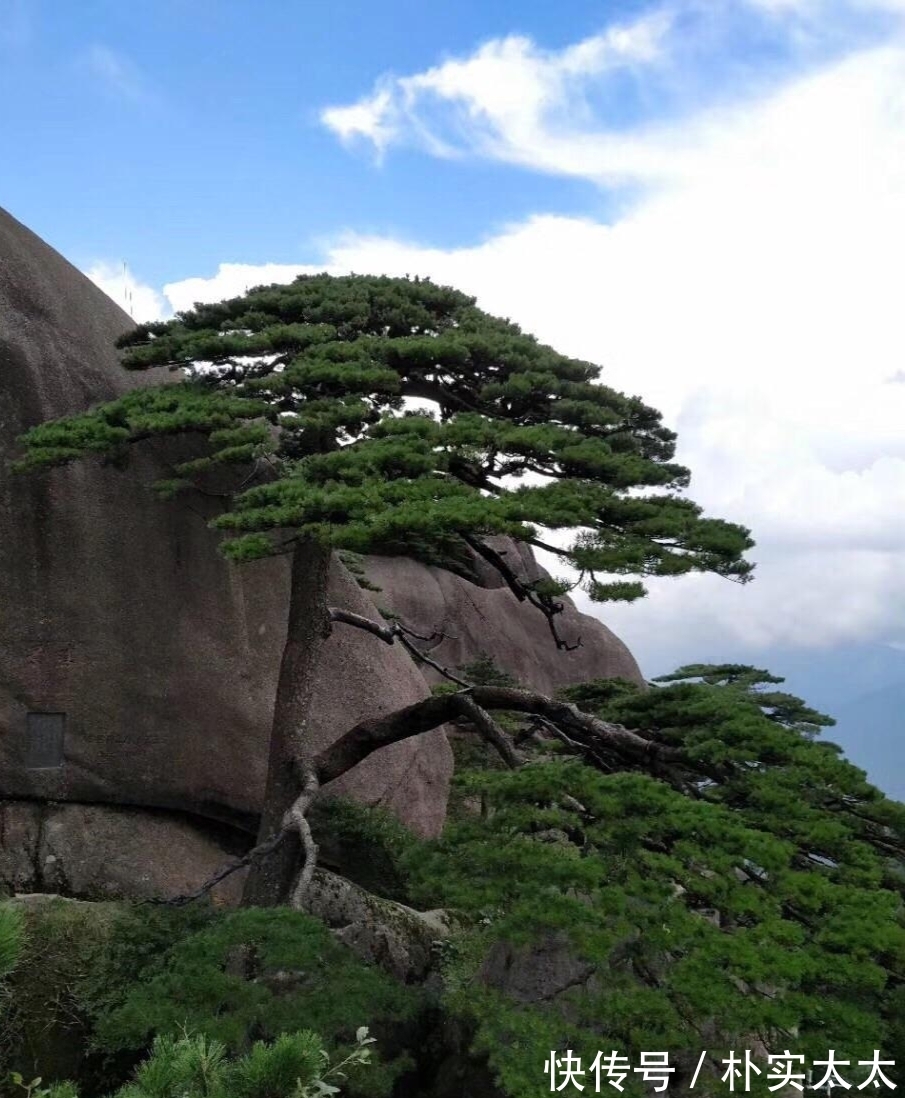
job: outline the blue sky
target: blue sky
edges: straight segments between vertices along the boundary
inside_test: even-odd
[[[72,258],[123,257],[150,283],[164,283],[218,263],[228,237],[231,258],[248,262],[314,260],[320,238],[355,225],[359,230],[406,233],[439,245],[460,243],[540,207],[576,212],[599,202],[594,188],[583,182],[536,178],[506,167],[476,163],[454,167],[407,152],[375,171],[372,158],[351,156],[319,121],[320,109],[367,89],[386,70],[406,72],[446,53],[470,50],[479,40],[521,29],[555,45],[600,27],[600,6],[577,2],[552,17],[549,4],[488,5],[480,2],[430,5],[419,2],[262,3],[168,0],[131,4],[96,2],[73,4],[3,1],[0,8],[0,127],[4,148],[16,151],[3,175],[3,202]]]
[[[473,51],[482,43],[515,35],[527,36],[542,50],[555,51],[656,10],[645,3],[546,2],[425,4],[417,1],[319,3],[158,0],[128,4],[96,0],[75,4],[41,0],[1,0],[0,16],[0,130],[8,169],[2,173],[2,201],[73,260],[125,259],[143,280],[155,286],[212,268],[225,257],[248,263],[316,261],[323,241],[345,230],[395,235],[442,247],[471,242],[538,211],[604,217],[623,207],[623,191],[554,172],[538,173],[485,157],[438,159],[405,142],[377,166],[373,157],[350,153],[319,120],[323,108],[356,99],[385,74],[408,74]],[[599,110],[613,127],[679,117],[706,103],[742,98],[860,42],[879,38],[889,29],[890,12],[842,13],[829,29],[804,41],[753,5],[714,1],[673,7],[680,64],[660,73],[615,72],[585,87],[588,110]]]
[[[312,269],[426,274],[476,294],[485,309],[511,317],[567,353],[603,363],[605,381],[659,406],[680,435],[679,457],[693,469],[691,494],[710,512],[753,528],[757,581],[744,589],[708,576],[656,583],[643,603],[594,610],[627,640],[649,675],[702,659],[742,659],[783,672],[771,656],[787,660],[811,694],[850,666],[855,693],[858,665],[883,667],[884,682],[905,681],[905,354],[901,293],[905,247],[905,0],[646,0],[639,2],[300,3],[287,0],[147,0],[143,2],[0,0],[0,201],[142,320]]]

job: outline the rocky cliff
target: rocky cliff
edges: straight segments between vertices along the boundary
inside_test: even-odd
[[[112,342],[132,322],[69,263],[2,210],[0,213],[0,794],[5,799],[0,834],[0,877],[12,884],[59,889],[61,879],[73,893],[156,893],[203,876],[229,844],[222,841],[224,824],[239,833],[253,828],[262,795],[270,714],[283,638],[286,577],[281,561],[237,568],[219,557],[204,503],[161,503],[145,489],[161,470],[161,456],[143,452],[124,473],[88,464],[23,479],[10,473],[16,439],[26,427],[114,396],[138,381],[120,368]],[[562,625],[566,639],[583,638],[577,652],[556,652],[544,620],[487,574],[476,583],[409,560],[369,560],[368,575],[381,590],[375,598],[422,632],[443,631],[445,638],[435,655],[454,667],[485,651],[527,684],[543,689],[598,676],[641,677],[631,654],[602,624],[569,608]],[[314,735],[322,746],[367,713],[388,711],[426,696],[429,685],[406,654],[358,631],[338,627],[327,645],[319,673]],[[436,834],[443,822],[453,759],[442,730],[375,754],[343,780],[343,790],[368,803],[385,805],[421,834]],[[102,854],[122,841],[122,828],[146,826],[134,813],[154,812],[147,855],[179,862],[155,877],[135,866],[133,881]],[[376,617],[376,604],[337,560],[332,581],[331,602]],[[95,848],[92,873],[54,851],[64,846],[76,862],[89,856],[79,833],[88,830]],[[30,807],[50,800],[72,806],[63,812]],[[89,811],[89,806],[120,806],[119,811]]]

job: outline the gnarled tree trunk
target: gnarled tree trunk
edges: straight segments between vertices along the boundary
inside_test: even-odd
[[[331,551],[314,541],[299,541],[293,553],[287,636],[280,669],[270,743],[267,782],[258,842],[263,842],[280,831],[284,815],[300,793],[302,781],[300,762],[313,754],[308,731],[315,672],[321,647],[329,634],[330,626],[327,598]],[[293,831],[272,851],[252,864],[243,894],[243,906],[276,906],[287,902],[300,865],[301,845],[297,833]]]

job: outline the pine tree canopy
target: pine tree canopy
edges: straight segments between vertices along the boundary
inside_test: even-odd
[[[85,414],[36,427],[25,436],[25,468],[59,465],[92,453],[120,459],[133,442],[182,434],[193,439],[192,458],[178,461],[157,487],[165,494],[201,484],[220,468],[235,467],[230,506],[213,524],[225,533],[224,552],[238,560],[267,556],[299,538],[354,552],[424,553],[454,559],[488,535],[508,535],[554,551],[578,572],[583,588],[595,599],[634,599],[645,592],[637,578],[707,570],[745,583],[754,568],[742,555],[752,544],[747,529],[703,515],[699,506],[676,493],[688,484],[689,471],[674,462],[675,438],[657,411],[600,383],[598,367],[560,355],[507,321],[487,315],[462,293],[419,279],[317,275],[251,291],[242,297],[182,313],[170,322],[141,325],[120,340],[126,369],[141,370],[164,366],[180,373],[180,381],[134,391]],[[543,539],[548,530],[572,530],[573,541],[564,549]]]
[[[644,692],[631,683],[603,680],[567,689],[563,695],[582,709],[684,752],[683,770],[631,767],[604,752],[591,759],[567,741],[515,735],[529,759],[517,770],[481,767],[458,777],[460,794],[482,804],[448,825],[441,839],[409,856],[421,905],[445,905],[471,915],[475,942],[458,946],[447,983],[455,1004],[477,1027],[477,1045],[486,1052],[508,1095],[538,1094],[538,1066],[551,1049],[574,1049],[588,1068],[597,1050],[621,1049],[636,1064],[643,1049],[670,1049],[683,1074],[675,1089],[686,1090],[700,1051],[709,1053],[702,1093],[725,1093],[710,1074],[733,1049],[789,1050],[824,1060],[830,1047],[854,1065],[850,1079],[860,1080],[858,1061],[881,1049],[900,1066],[905,1050],[905,806],[889,800],[814,730],[832,722],[794,697],[764,690],[783,680],[751,667],[695,665],[666,677],[666,685]],[[561,980],[532,981],[533,972],[557,972]],[[766,1077],[752,1081],[751,1093],[768,1093]],[[625,1093],[650,1093],[635,1082]]]

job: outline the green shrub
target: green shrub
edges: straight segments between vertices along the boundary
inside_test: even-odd
[[[241,910],[215,915],[206,925],[174,943],[127,988],[119,1003],[105,1008],[94,1016],[93,1048],[109,1052],[144,1048],[153,1035],[179,1033],[184,1027],[221,1042],[231,1052],[248,1051],[255,1039],[275,1040],[283,1034],[313,1029],[322,1034],[328,1048],[334,1049],[354,1039],[347,1019],[369,1017],[379,1027],[384,1018],[395,1024],[414,1017],[421,1002],[416,992],[398,985],[377,968],[363,964],[316,919],[287,908]],[[409,1065],[402,1057],[369,1074],[369,1096],[386,1093],[397,1073]]]
[[[155,1039],[150,1056],[136,1067],[132,1080],[117,1092],[114,1098],[317,1098],[338,1093],[350,1070],[369,1063],[372,1040],[365,1026],[356,1032],[355,1045],[341,1060],[331,1066],[330,1057],[319,1037],[310,1031],[282,1035],[271,1043],[257,1042],[245,1056],[230,1060],[225,1045],[204,1035],[160,1036]],[[26,1084],[21,1074],[12,1073],[11,1081],[24,1098],[79,1098],[78,1090],[70,1081],[45,1087],[39,1077]]]
[[[416,1018],[422,1002],[417,991],[397,984],[380,970],[361,962],[316,919],[287,909],[220,911],[199,904],[177,909],[147,905],[92,904],[58,900],[46,902],[27,913],[24,949],[0,1005],[0,1065],[5,1076],[14,1068],[26,1077],[77,1078],[87,1092],[102,1093],[116,1088],[158,1035],[178,1036],[187,1029],[222,1043],[230,1054],[248,1053],[256,1040],[275,1041],[284,1034],[312,1030],[319,1032],[331,1053],[355,1040],[348,1018],[372,1020],[392,1062],[377,1065],[368,1075],[368,1096],[387,1094],[395,1077],[409,1065],[399,1052],[400,1034]]]
[[[829,719],[774,688],[777,678],[759,670],[731,666],[682,668],[665,686],[645,692],[621,682],[599,681],[565,690],[565,697],[605,720],[653,735],[655,743],[684,751],[688,770],[650,772],[603,756],[600,770],[579,760],[536,753],[517,771],[479,767],[458,777],[461,793],[486,805],[482,818],[457,818],[408,865],[415,903],[456,909],[472,930],[447,946],[445,1009],[472,1025],[472,1052],[485,1055],[504,1093],[515,1098],[536,1094],[550,1049],[571,1049],[588,1064],[597,1049],[619,1049],[635,1062],[642,1049],[666,1049],[679,1057],[707,1035],[707,1049],[717,1060],[757,1035],[768,1045],[791,1040],[808,1059],[825,1055],[829,1043],[855,1063],[881,1048],[894,1060],[903,1043],[901,982],[905,960],[905,806],[889,801],[816,733]]]
[[[422,843],[387,811],[378,807],[363,806],[347,798],[329,798],[317,802],[309,816],[319,849],[319,862],[327,868],[333,868],[361,887],[381,897],[403,903],[410,903],[405,861],[415,854]]]
[[[91,1030],[90,1012],[82,987],[97,969],[116,924],[129,917],[129,911],[114,904],[87,904],[48,899],[25,910],[20,916],[23,930],[19,962],[4,982],[4,993],[0,1001],[0,1065],[4,1076],[14,1068],[27,1077],[69,1075],[82,1066],[83,1051]]]
[[[6,979],[16,966],[21,956],[25,938],[24,919],[21,911],[18,907],[8,904],[1,904],[0,909],[0,980]]]

